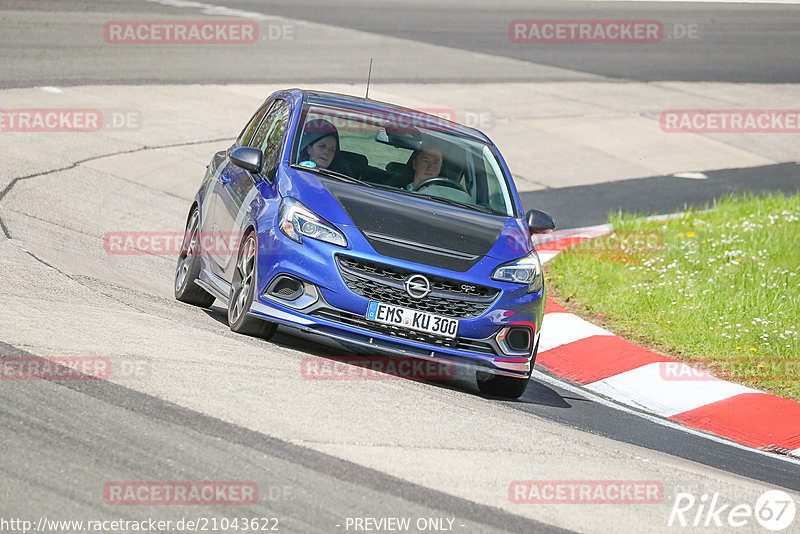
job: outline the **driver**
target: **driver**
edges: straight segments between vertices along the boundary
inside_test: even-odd
[[[314,119],[306,123],[300,146],[298,161],[311,161],[319,168],[332,170],[347,175],[351,175],[351,170],[341,155],[338,132],[335,126],[327,120],[321,119]]]
[[[442,151],[434,147],[423,147],[414,152],[410,160],[411,165],[414,172],[414,176],[412,182],[406,185],[404,189],[411,191],[419,184],[425,180],[438,177],[441,171],[443,159]]]
[[[338,132],[334,125],[323,119],[314,119],[306,123],[300,148],[299,161],[308,160],[312,161],[319,167],[324,168],[328,168],[332,162],[338,149],[339,141],[339,137]]]

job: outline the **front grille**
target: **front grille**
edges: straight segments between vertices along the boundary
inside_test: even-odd
[[[426,275],[431,285],[431,293],[422,299],[414,299],[405,291],[404,280],[417,272],[372,262],[343,256],[339,256],[337,260],[342,277],[353,292],[366,298],[397,306],[454,318],[473,318],[485,312],[497,297],[500,291],[494,288],[462,282],[441,277]]]
[[[319,308],[311,313],[311,315],[339,323],[360,328],[387,335],[456,349],[492,355],[497,355],[492,345],[485,341],[463,338],[447,339],[420,332],[412,331],[389,325],[382,324],[369,321],[363,316],[349,312],[323,308]]]

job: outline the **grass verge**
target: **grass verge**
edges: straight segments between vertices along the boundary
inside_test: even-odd
[[[600,317],[605,327],[639,343],[657,348],[678,360],[723,378],[776,394],[800,400],[800,195],[766,194],[723,198],[709,210],[687,212],[683,217],[666,221],[649,222],[643,217],[620,214],[610,216],[613,233],[575,245],[556,257],[547,268],[546,281],[568,307],[591,317]]]

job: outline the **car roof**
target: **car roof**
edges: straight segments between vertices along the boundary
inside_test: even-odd
[[[491,143],[490,139],[482,132],[476,129],[461,125],[441,117],[410,108],[376,100],[331,92],[315,91],[293,89],[286,92],[293,93],[295,97],[301,97],[303,101],[311,104],[333,106],[338,105],[366,111],[386,111],[423,118],[432,124],[461,136],[475,139],[487,143]]]

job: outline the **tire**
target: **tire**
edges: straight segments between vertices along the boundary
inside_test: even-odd
[[[484,377],[487,373],[477,372],[477,382],[480,392],[486,395],[508,399],[518,399],[525,392],[530,378],[519,378],[495,375],[489,375],[489,377]]]
[[[491,396],[514,400],[520,398],[527,388],[538,351],[538,342],[533,352],[531,360],[531,372],[525,377],[514,377],[495,375],[479,371],[476,372],[476,378],[478,387],[481,393]]]
[[[199,275],[201,267],[198,255],[200,251],[199,246],[199,212],[196,207],[190,215],[186,228],[175,274],[174,285],[175,298],[180,301],[205,308],[209,307],[217,299],[195,283]]]
[[[238,333],[268,339],[273,336],[277,328],[277,324],[246,315],[253,302],[256,284],[257,243],[255,234],[251,232],[246,235],[240,247],[228,305],[228,321],[231,330]]]

